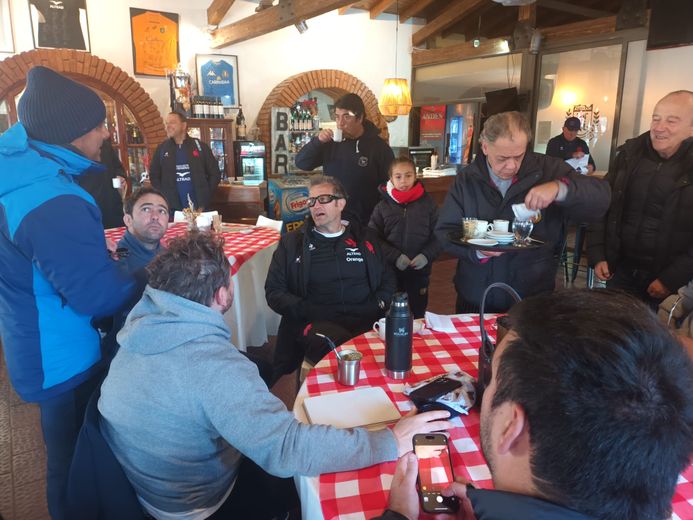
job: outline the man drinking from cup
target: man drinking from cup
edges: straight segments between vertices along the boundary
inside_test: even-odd
[[[365,227],[368,223],[373,209],[380,199],[378,185],[387,183],[390,164],[394,159],[394,155],[387,142],[379,136],[379,129],[371,122],[365,118],[365,105],[358,95],[351,93],[342,97],[335,102],[335,116],[338,130],[324,129],[298,152],[295,161],[297,167],[303,170],[310,171],[322,165],[325,174],[337,178],[344,186],[349,199],[343,215],[349,220],[356,220]]]
[[[484,289],[493,282],[504,282],[513,286],[523,297],[554,289],[558,260],[565,237],[566,220],[593,221],[600,218],[609,206],[610,187],[601,180],[579,175],[569,165],[558,159],[526,150],[533,134],[526,116],[518,112],[504,112],[487,118],[480,137],[483,153],[478,154],[475,161],[459,173],[447,196],[439,217],[436,232],[445,250],[459,258],[455,281],[457,295],[456,312],[477,312]],[[512,205],[524,203],[529,210],[542,210],[542,219],[534,224],[534,235],[544,244],[540,247],[520,249],[516,252],[480,251],[449,240],[448,233],[459,230],[464,218],[482,219],[486,221],[503,220],[515,220]],[[490,293],[486,311],[503,312],[509,308],[511,301],[504,293]]]

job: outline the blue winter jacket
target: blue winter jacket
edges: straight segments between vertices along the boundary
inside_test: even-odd
[[[62,146],[52,145],[30,139],[21,124],[16,124],[0,136],[0,332],[9,374],[16,392],[26,401],[42,401],[74,388],[101,368],[100,336],[91,323],[92,318],[112,315],[133,295],[134,283],[131,276],[119,269],[107,253],[100,212],[92,197],[76,183],[74,178],[103,166]]]

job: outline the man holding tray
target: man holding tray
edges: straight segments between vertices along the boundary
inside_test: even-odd
[[[493,115],[486,121],[480,137],[483,153],[478,154],[475,161],[459,173],[446,198],[440,213],[436,233],[445,250],[459,258],[457,270],[454,280],[457,293],[456,312],[478,312],[484,288],[495,282],[505,282],[514,287],[522,297],[553,290],[558,260],[563,245],[567,219],[582,222],[594,221],[602,217],[609,205],[610,191],[608,184],[598,179],[579,175],[568,165],[559,159],[526,150],[533,134],[526,116],[518,112],[507,112]],[[524,203],[529,210],[541,210],[543,218],[534,225],[534,236],[543,243],[541,247],[518,249],[512,252],[478,251],[462,243],[451,241],[448,234],[460,230],[464,218],[475,218],[491,221],[495,219],[514,220],[512,205]],[[499,292],[489,294],[486,311],[505,312],[512,303],[509,297]]]

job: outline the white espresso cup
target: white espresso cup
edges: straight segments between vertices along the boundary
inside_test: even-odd
[[[474,233],[474,238],[483,238],[488,230],[489,223],[485,220],[476,220],[475,228]]]
[[[343,133],[342,129],[336,127],[333,131],[333,138],[332,138],[334,142],[341,142],[343,139]]]
[[[112,184],[113,188],[117,189],[121,188],[122,184],[121,179],[117,177],[113,178],[112,179]]]
[[[498,232],[509,232],[509,222],[508,220],[496,219],[498,220],[493,220],[492,226],[492,230]],[[491,230],[490,228],[489,231]]]

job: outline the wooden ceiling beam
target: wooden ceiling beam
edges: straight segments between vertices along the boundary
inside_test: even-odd
[[[477,58],[501,55],[509,53],[508,38],[496,38],[482,41],[479,47],[474,47],[472,41],[435,49],[420,50],[414,49],[412,53],[412,67],[417,67],[457,61],[472,58]]]
[[[412,42],[413,46],[420,45],[428,39],[438,34],[451,25],[462,19],[471,11],[491,0],[452,0],[444,10],[436,17],[412,35]]]
[[[400,23],[406,22],[409,18],[413,17],[418,14],[423,10],[435,0],[416,0],[407,7],[401,10],[400,13]]]
[[[537,4],[544,8],[555,10],[586,17],[587,18],[601,18],[613,15],[614,13],[571,4],[558,0],[538,0]]]
[[[593,20],[589,20],[545,28],[539,28],[546,43],[567,40],[600,34],[606,34],[616,32],[616,15]]]
[[[371,20],[375,19],[389,7],[393,4],[395,0],[379,0],[374,6],[369,9],[369,15]]]
[[[528,22],[532,27],[536,27],[536,16],[537,6],[536,2],[531,4],[519,6],[518,17],[518,22]]]
[[[346,6],[353,3],[353,0],[322,0],[318,2],[311,0],[282,0],[278,5],[270,7],[250,16],[228,25],[219,28],[212,32],[212,38],[211,47],[216,49],[251,39],[326,13]]]
[[[417,67],[457,61],[468,59],[500,55],[509,53],[507,42],[510,36],[483,40],[478,48],[474,48],[471,41],[456,45],[434,49],[419,50],[414,49],[412,53],[412,67]],[[616,15],[593,20],[589,20],[540,29],[545,43],[553,43],[572,40],[589,36],[610,34],[616,32]]]
[[[339,15],[343,15],[354,5],[353,3],[348,5],[347,5],[338,9],[338,13]]]
[[[235,0],[213,0],[207,10],[207,16],[208,24],[216,26],[220,23],[233,4]]]

